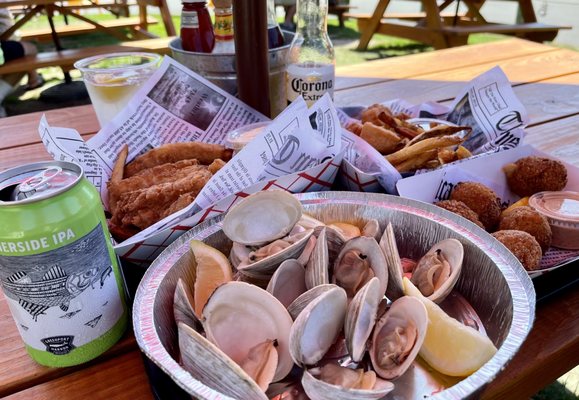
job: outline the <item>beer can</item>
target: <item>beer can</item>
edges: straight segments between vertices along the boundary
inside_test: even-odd
[[[99,195],[96,189],[86,178],[80,165],[68,162],[51,161],[25,165],[0,172],[0,281],[13,317],[30,356],[40,364],[53,367],[61,367],[79,364],[97,357],[119,340],[128,325],[128,313],[122,276],[112,245]]]

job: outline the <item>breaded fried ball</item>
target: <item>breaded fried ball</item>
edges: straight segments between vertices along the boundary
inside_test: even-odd
[[[462,201],[452,200],[443,200],[433,204],[437,206],[459,215],[469,220],[484,229],[483,224],[479,220],[477,214],[464,203]]]
[[[565,167],[560,161],[552,159],[534,156],[530,156],[519,159],[514,163],[504,165],[503,170],[506,175],[508,185],[511,191],[522,197],[529,196],[542,191],[560,191],[567,185],[567,172]]]
[[[501,230],[491,234],[510,250],[521,263],[526,270],[529,271],[537,270],[539,268],[542,255],[541,248],[537,241],[529,233],[517,230]]]
[[[500,200],[494,191],[480,183],[474,182],[461,182],[453,188],[450,197],[451,200],[461,201],[469,208],[477,214],[479,220],[484,226],[487,231],[492,231],[498,223],[501,211],[501,205]]]
[[[546,218],[534,209],[528,206],[522,206],[513,209],[502,217],[500,221],[499,228],[501,230],[518,230],[526,232],[532,235],[537,241],[541,247],[543,255],[551,245],[552,233],[551,228]]]

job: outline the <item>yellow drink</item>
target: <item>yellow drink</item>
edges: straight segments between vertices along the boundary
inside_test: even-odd
[[[75,67],[82,72],[84,81],[101,127],[107,124],[127,105],[130,100],[156,69],[160,60],[160,56],[148,53],[134,53],[128,52],[108,54],[86,58],[75,63]]]
[[[126,106],[129,101],[145,81],[136,82],[126,81],[114,84],[98,84],[85,81],[86,87],[101,127],[105,126],[109,122]]]

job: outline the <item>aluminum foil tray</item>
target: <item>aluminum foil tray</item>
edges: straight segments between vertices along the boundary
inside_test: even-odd
[[[345,192],[322,192],[298,195],[307,213],[325,222],[340,221],[356,223],[375,217],[384,229],[388,221],[393,224],[401,257],[419,258],[435,243],[446,238],[457,238],[465,247],[465,263],[456,289],[471,305],[484,325],[487,334],[499,349],[494,357],[471,376],[461,380],[451,379],[445,381],[445,390],[433,394],[429,381],[442,378],[429,375],[427,368],[419,362],[412,375],[399,382],[396,390],[388,395],[385,399],[452,399],[475,398],[516,353],[532,327],[535,313],[535,293],[529,276],[513,255],[503,246],[482,229],[450,212],[422,202],[381,194]],[[191,239],[201,240],[224,252],[229,253],[231,243],[221,231],[223,215],[198,225],[172,243],[152,264],[141,281],[134,300],[133,321],[136,339],[143,352],[189,394],[202,399],[228,398],[195,379],[178,364],[176,328],[172,311],[173,293],[179,276],[187,279],[190,262],[189,243]]]

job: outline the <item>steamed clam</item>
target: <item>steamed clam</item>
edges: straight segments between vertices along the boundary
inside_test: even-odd
[[[310,399],[380,399],[390,392],[418,355],[428,327],[427,311],[421,301],[404,295],[401,277],[410,273],[429,296],[442,300],[451,290],[459,276],[463,255],[462,245],[454,239],[440,241],[418,260],[400,258],[392,226],[388,224],[382,235],[381,223],[375,220],[350,222],[333,221],[328,225],[302,212],[301,205],[296,209],[293,195],[276,191],[246,198],[231,210],[224,220],[224,232],[232,242],[229,256],[234,279],[256,283],[232,281],[213,289],[199,316],[189,306],[198,287],[191,288],[190,278],[179,282],[175,293],[174,308],[178,326],[182,362],[194,376],[231,397],[257,399],[272,395],[274,388],[301,384]],[[221,371],[205,371],[218,364]],[[225,390],[223,381],[237,388]],[[209,359],[195,361],[195,354]],[[297,366],[303,371],[297,374]]]
[[[403,295],[403,286],[402,279],[405,274],[411,275],[411,280],[424,296],[436,303],[442,302],[451,291],[458,280],[462,267],[464,255],[463,245],[457,239],[445,239],[433,245],[428,252],[417,261],[400,258],[396,244],[396,240],[390,223],[385,230],[379,244],[386,259],[389,276],[389,280],[386,294],[390,299],[395,300]]]
[[[425,337],[428,323],[428,317],[425,306],[416,298],[405,296],[393,302],[388,310],[375,325],[372,340],[370,355],[374,369],[379,376],[385,379],[394,379],[402,375],[410,366],[418,354]]]
[[[274,373],[270,375],[273,382],[282,379],[290,372],[293,364],[289,351],[289,332],[293,322],[289,314],[283,305],[268,292],[253,285],[242,282],[229,282],[217,288],[213,293],[203,310],[202,322],[208,340],[215,344],[238,365],[251,365],[251,357],[261,358],[263,363],[273,367]],[[274,366],[267,357],[256,353],[276,351],[278,360]],[[258,347],[265,343],[270,343],[271,347],[264,346]],[[259,372],[265,374],[267,370]]]

